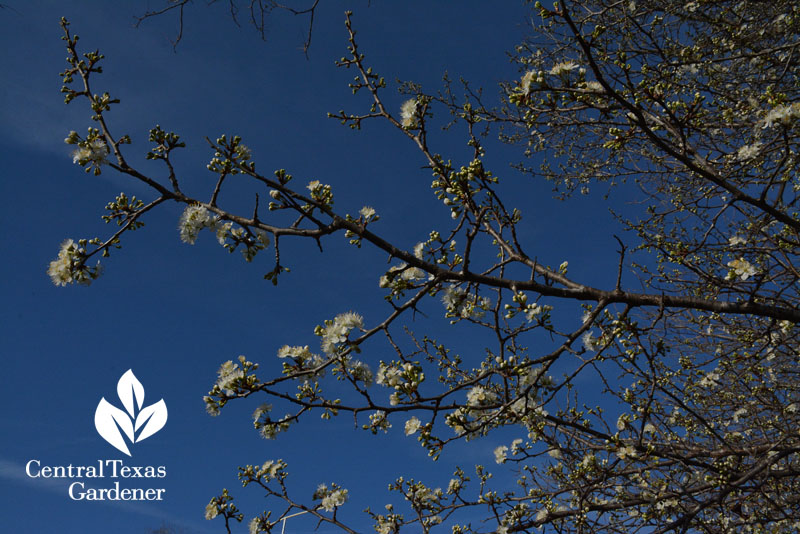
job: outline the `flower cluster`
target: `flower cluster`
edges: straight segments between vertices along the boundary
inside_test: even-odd
[[[249,232],[241,227],[233,228],[233,223],[229,221],[223,221],[203,206],[194,204],[186,207],[180,218],[179,225],[180,236],[182,241],[194,245],[200,231],[205,228],[212,229],[215,233],[218,243],[232,253],[241,244],[244,259],[250,263],[258,252],[269,246],[270,242],[268,233],[262,229],[256,228]],[[233,243],[228,243],[229,238]]]
[[[549,70],[548,74],[555,76],[558,76],[563,74],[567,74],[571,71],[578,68],[579,66],[578,64],[572,61],[564,61],[556,64]]]
[[[405,435],[407,436],[415,434],[419,429],[421,425],[421,421],[416,417],[412,417],[406,421],[404,431]]]
[[[625,445],[627,446],[622,446],[616,450],[615,454],[619,457],[620,460],[624,460],[630,458],[637,458],[638,454],[635,448],[630,445]]]
[[[421,367],[417,364],[406,362],[401,364],[396,362],[385,363],[381,360],[376,378],[378,384],[395,390],[390,399],[391,405],[397,405],[400,401],[400,394],[408,396],[417,390],[420,384],[424,381],[425,377]]]
[[[375,209],[369,206],[364,206],[359,210],[359,214],[363,219],[365,223],[374,221],[379,218],[376,213]]]
[[[400,526],[403,522],[403,515],[390,513],[385,516],[383,515],[375,515],[376,524],[374,526],[374,530],[379,534],[394,534],[399,532]]]
[[[336,316],[333,320],[326,320],[323,327],[318,325],[315,329],[314,333],[322,338],[321,343],[322,350],[327,354],[332,355],[337,352],[337,346],[347,341],[350,331],[356,328],[363,329],[363,319],[359,314],[352,312],[347,312]]]
[[[228,518],[232,518],[241,521],[244,516],[238,509],[233,502],[233,497],[228,493],[227,489],[224,489],[222,494],[216,497],[212,498],[205,508],[205,520],[211,520],[220,515],[228,520]]]
[[[591,330],[587,330],[581,337],[582,343],[586,351],[597,351],[599,347],[599,339],[594,337]]]
[[[325,362],[324,358],[310,351],[308,346],[294,346],[284,345],[278,349],[277,357],[286,360],[283,364],[283,369],[285,374],[306,370],[318,368]]]
[[[495,404],[498,398],[496,394],[493,391],[482,386],[474,386],[467,394],[467,404],[471,407],[482,407]]]
[[[388,271],[379,278],[379,287],[384,288],[390,288],[394,291],[401,291],[417,280],[421,280],[425,278],[425,272],[418,268],[409,266],[405,262],[399,265],[390,267]]]
[[[264,439],[271,440],[276,438],[278,433],[288,430],[290,425],[288,421],[289,415],[287,414],[282,420],[276,421],[272,421],[267,411],[260,418],[254,421],[254,426],[259,433]]]
[[[235,175],[244,172],[253,172],[256,166],[252,160],[252,151],[246,145],[242,144],[242,140],[240,136],[234,136],[230,139],[225,134],[216,139],[216,149],[214,155],[206,167],[209,171],[217,173],[223,176],[228,174]]]
[[[281,459],[276,460],[269,460],[260,466],[248,465],[239,468],[239,478],[245,488],[250,482],[268,482],[274,480],[284,480],[288,474],[285,470],[287,466],[286,462]]]
[[[279,473],[281,473],[286,466],[286,463],[282,460],[276,460],[278,461],[269,460],[260,467],[257,472],[257,476],[266,480],[269,480],[277,478]]]
[[[230,360],[223,363],[218,370],[218,377],[214,385],[208,395],[203,398],[206,405],[206,410],[210,415],[215,416],[219,414],[219,409],[226,404],[228,398],[232,397],[244,390],[248,390],[257,384],[257,379],[254,375],[249,373],[257,369],[259,365],[249,361],[243,356],[238,356],[238,365]]]
[[[728,274],[726,278],[728,279],[732,279],[738,276],[742,281],[746,281],[749,277],[754,276],[757,272],[756,268],[746,260],[744,258],[741,258],[730,261],[726,265],[732,269]]]
[[[322,204],[329,206],[333,206],[333,193],[330,185],[323,184],[317,180],[312,180],[307,186],[307,188],[310,192],[312,199]]]
[[[369,430],[375,435],[379,430],[383,430],[384,432],[388,432],[388,429],[392,426],[388,419],[385,411],[379,410],[369,416],[369,424],[362,425],[363,430]]]
[[[460,288],[461,287],[451,286],[445,289],[442,301],[447,311],[445,317],[472,318],[480,318],[491,305],[490,299],[483,297],[479,297]]]
[[[109,153],[108,147],[102,139],[97,138],[91,141],[83,143],[83,145],[73,151],[73,163],[83,165],[85,165],[90,162],[97,164],[103,164],[107,163],[107,157]]]
[[[65,143],[78,146],[72,153],[74,164],[85,166],[86,173],[93,169],[96,176],[100,174],[100,165],[107,164],[107,157],[110,151],[105,141],[97,129],[89,128],[89,134],[86,140],[81,140],[80,136],[74,130],[64,139]]]
[[[795,103],[776,107],[769,111],[764,119],[763,129],[772,127],[776,124],[789,125],[800,116],[800,103]]]
[[[238,364],[234,364],[230,359],[221,365],[218,371],[218,378],[215,384],[225,393],[231,396],[234,392],[233,389],[236,381],[244,377],[244,371],[240,369]]]
[[[263,403],[253,412],[254,427],[264,439],[275,439],[278,433],[288,430],[289,426],[289,421],[292,416],[288,414],[281,420],[273,421],[270,415],[273,406],[267,403]]]
[[[757,156],[760,152],[762,147],[762,143],[756,142],[750,145],[745,145],[741,147],[737,150],[736,159],[740,161],[743,161],[751,159]]]
[[[401,123],[404,128],[411,128],[415,126],[417,122],[418,103],[416,99],[412,98],[404,102],[401,107]]]
[[[374,378],[372,371],[369,366],[365,363],[355,359],[347,359],[345,365],[348,371],[354,380],[362,382],[367,386],[372,385]]]
[[[531,90],[531,86],[534,81],[539,83],[543,83],[543,73],[530,70],[525,73],[521,79],[520,84],[520,88],[522,92],[525,96],[529,95]]]
[[[266,533],[270,532],[271,524],[266,516],[254,516],[248,524],[248,528],[249,534],[255,534]]]
[[[513,294],[512,300],[513,304],[504,304],[505,318],[510,319],[520,313],[524,314],[526,318],[529,322],[539,321],[541,323],[548,321],[553,307],[549,305],[542,305],[535,303],[528,304],[527,295],[521,292]],[[563,262],[560,267],[561,274],[565,274],[567,262]],[[483,307],[489,307],[488,299]]]
[[[84,264],[86,256],[86,251],[82,241],[77,244],[71,238],[62,243],[57,258],[50,263],[47,272],[54,284],[58,286],[64,286],[75,282],[88,285],[101,274],[102,270],[99,261],[95,267],[89,267]]]
[[[553,378],[545,374],[545,369],[542,367],[536,367],[529,366],[523,367],[519,370],[519,385],[522,386],[534,385],[535,384],[541,387],[545,387],[550,386],[553,382]]]
[[[415,482],[412,480],[408,482],[408,487],[406,495],[406,499],[413,503],[417,507],[421,509],[431,509],[435,503],[438,503],[441,499],[443,495],[443,491],[439,488],[432,489],[419,482]]]
[[[341,488],[335,483],[329,488],[324,484],[319,485],[313,495],[313,500],[321,500],[321,507],[328,512],[332,512],[338,507],[343,505],[348,500],[348,490]]]
[[[204,228],[216,228],[217,222],[217,218],[208,210],[204,207],[199,205],[188,205],[180,217],[179,226],[180,237],[183,242],[194,245],[199,233]]]
[[[603,86],[599,82],[595,81],[589,81],[584,83],[582,87],[586,90],[595,93],[603,93],[605,90]]]

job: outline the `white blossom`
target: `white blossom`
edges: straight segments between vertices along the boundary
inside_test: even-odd
[[[526,319],[531,322],[535,320],[538,315],[547,310],[552,309],[551,307],[546,305],[544,306],[538,304],[538,303],[534,303],[526,307],[525,311]]]
[[[348,367],[353,377],[357,380],[359,380],[368,386],[372,385],[374,379],[373,374],[370,368],[366,363],[353,359],[348,362]]]
[[[604,92],[604,87],[599,82],[595,81],[590,81],[585,83],[585,89],[592,92],[596,93],[600,93]]]
[[[214,518],[219,514],[218,509],[216,504],[213,501],[206,505],[205,510],[205,519],[210,520]]]
[[[292,346],[284,345],[278,349],[277,356],[279,358],[292,358],[299,361],[304,361],[311,358],[313,355],[310,351],[308,345],[304,346]]]
[[[220,222],[216,223],[215,228],[217,240],[220,245],[224,245],[233,225],[233,223],[229,221],[224,223]]]
[[[536,72],[530,70],[525,73],[522,78],[520,84],[522,91],[526,96],[530,94],[531,85],[534,80],[536,76]]]
[[[359,212],[359,214],[366,220],[368,220],[376,215],[376,211],[374,208],[367,206],[363,206]]]
[[[274,461],[272,460],[268,460],[257,470],[256,475],[264,478],[268,481],[276,478],[278,475],[281,469],[287,465],[281,460]]]
[[[597,351],[597,340],[593,336],[591,331],[586,331],[582,336],[582,343],[586,350],[591,351]]]
[[[253,420],[258,421],[264,414],[268,414],[272,409],[272,405],[266,403],[262,403],[253,413]]]
[[[623,414],[619,416],[619,417],[616,424],[616,427],[618,431],[623,431],[626,427],[628,422],[628,418],[627,414]]]
[[[206,405],[205,409],[207,413],[213,417],[218,416],[220,412],[219,409],[219,405],[215,402],[211,396],[204,396],[203,399]]]
[[[47,272],[54,284],[58,286],[64,286],[74,281],[72,268],[73,260],[77,254],[77,247],[72,239],[68,239],[63,242],[59,251],[57,259],[51,262]]]
[[[456,492],[460,489],[462,485],[462,481],[459,479],[451,479],[448,484],[447,493],[448,493],[452,494]]]
[[[388,431],[392,426],[386,417],[386,411],[378,410],[369,416],[370,423],[369,428],[372,428],[374,432],[374,430],[379,429],[384,430],[384,432]]]
[[[507,459],[507,452],[509,448],[506,446],[500,446],[496,448],[495,447],[494,452],[495,461],[498,465],[504,463]]]
[[[412,417],[406,421],[405,426],[405,435],[407,436],[415,434],[421,426],[421,421],[416,417]]]
[[[402,384],[403,379],[401,370],[393,366],[388,366],[382,362],[381,363],[376,378],[376,382],[387,387],[396,387]]]
[[[712,387],[720,385],[720,375],[717,371],[713,371],[706,374],[702,380],[698,384],[699,386],[704,387]]]
[[[337,344],[343,343],[346,341],[350,331],[354,328],[363,328],[363,319],[359,314],[352,312],[347,312],[336,316],[333,321],[326,321],[325,326],[317,328],[316,333],[322,337],[321,345],[323,350],[326,354],[331,354],[335,352]]]
[[[90,162],[97,164],[103,164],[107,163],[107,157],[109,153],[109,149],[105,142],[99,138],[95,138],[85,146],[75,149],[72,154],[74,164],[84,164]]]
[[[335,321],[347,328],[363,328],[363,317],[355,312],[347,312],[336,316]]]
[[[573,70],[578,68],[578,64],[572,61],[564,61],[556,64],[550,69],[549,74],[555,76],[568,73]]]
[[[579,465],[583,468],[589,468],[595,463],[596,459],[595,455],[590,453],[586,453],[588,454],[585,454]]]
[[[185,209],[180,219],[179,224],[180,237],[183,242],[190,244],[194,244],[200,231],[204,228],[211,228],[216,226],[216,219],[209,210],[202,206],[198,205],[188,205]]]
[[[322,498],[321,504],[324,510],[328,512],[333,512],[335,508],[344,504],[348,497],[348,491],[344,489],[337,489],[332,491]]]
[[[621,460],[628,458],[637,458],[637,452],[633,446],[628,445],[618,449],[615,453]]]
[[[800,116],[800,103],[796,103],[792,104],[784,105],[771,109],[764,118],[764,124],[762,128],[769,128],[779,123],[780,124],[787,125]]]
[[[467,393],[467,405],[475,407],[490,404],[497,400],[497,395],[492,391],[481,386],[475,386]]]
[[[425,273],[420,269],[416,267],[408,267],[403,270],[401,277],[407,281],[420,280],[425,278]]]
[[[758,155],[761,149],[762,145],[759,141],[751,145],[747,145],[743,146],[738,149],[736,159],[740,161],[748,160]]]
[[[749,277],[754,276],[757,272],[755,267],[743,258],[739,258],[731,261],[726,264],[734,271],[728,275],[728,279],[738,276],[742,281],[746,281]]]
[[[404,102],[401,107],[401,123],[403,127],[408,128],[413,127],[416,123],[416,119],[418,104],[417,100],[413,98]]]
[[[229,360],[221,365],[218,371],[218,378],[216,384],[226,395],[233,395],[233,385],[236,380],[244,377],[244,372],[238,365],[233,363],[233,361]]]
[[[491,306],[490,299],[483,297],[477,298],[472,294],[458,287],[450,286],[445,289],[442,301],[447,310],[449,316],[454,316],[464,318],[480,318],[484,313],[483,309]]]

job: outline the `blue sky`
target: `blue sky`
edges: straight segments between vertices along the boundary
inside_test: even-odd
[[[105,261],[105,274],[90,287],[53,287],[45,272],[64,238],[107,236],[108,229],[99,218],[104,206],[120,192],[152,199],[148,190],[108,171],[95,178],[73,165],[64,137],[71,129],[83,133],[91,123],[85,101],[64,106],[59,90],[65,55],[57,20],[66,15],[83,51],[98,48],[106,55],[105,72],[94,85],[123,101],[107,115],[114,132],[134,138],[127,152],[133,166],[158,173],[158,166],[143,160],[148,129],[157,124],[181,134],[188,146],[175,160],[187,192],[205,196],[214,183],[205,165],[210,157],[204,138],[226,133],[242,135],[262,170],[285,168],[303,182],[316,178],[333,186],[338,208],[354,213],[363,205],[374,206],[382,218],[377,229],[408,248],[449,219],[429,192],[430,177],[419,154],[397,131],[375,123],[356,133],[325,117],[328,111],[361,110],[346,85],[353,75],[332,64],[345,53],[344,9],[352,9],[362,49],[375,69],[389,79],[413,80],[434,92],[446,70],[496,94],[498,81],[519,76],[505,54],[522,38],[527,14],[522,3],[506,2],[500,10],[485,2],[434,3],[327,2],[319,6],[309,60],[301,53],[306,21],[279,13],[269,23],[266,43],[249,26],[235,27],[223,6],[196,2],[187,13],[183,41],[174,52],[175,18],[168,16],[133,29],[133,17],[160,2],[50,2],[6,0],[0,14],[0,41],[3,65],[0,106],[3,172],[0,224],[5,260],[2,264],[2,356],[5,378],[0,436],[0,497],[5,531],[25,533],[141,533],[166,521],[193,533],[223,532],[222,523],[203,520],[204,504],[226,486],[249,517],[263,509],[258,491],[240,488],[236,466],[280,457],[287,461],[299,495],[309,496],[318,483],[335,481],[350,490],[350,513],[397,499],[383,490],[399,474],[422,478],[427,484],[445,486],[455,465],[492,464],[492,448],[516,436],[513,431],[453,448],[434,465],[413,438],[404,438],[400,419],[388,435],[373,437],[354,429],[351,420],[320,421],[312,418],[271,442],[253,432],[250,414],[259,401],[234,403],[215,419],[205,413],[202,398],[213,383],[219,363],[242,354],[262,364],[262,374],[280,371],[274,352],[283,344],[316,344],[313,326],[351,308],[363,314],[370,325],[388,312],[376,285],[387,258],[373,250],[351,248],[341,236],[326,241],[324,255],[310,242],[286,242],[282,254],[292,271],[277,288],[262,280],[270,258],[248,264],[219,248],[211,237],[203,234],[194,248],[179,241],[176,227],[181,208],[170,205],[152,214],[145,228],[127,236],[123,249]],[[516,175],[507,166],[515,151],[493,145],[488,158],[496,173],[515,181],[521,210],[528,216],[523,238],[535,245],[543,262],[555,265],[567,259],[576,273],[614,272],[613,242],[604,230],[607,210],[595,196],[564,204],[551,200],[548,186]],[[88,465],[116,457],[132,465],[166,465],[166,502],[122,505],[70,501],[64,481],[27,478],[24,463],[37,458],[44,465]],[[94,430],[93,415],[101,396],[117,404],[116,381],[130,367],[145,387],[145,405],[164,398],[170,418],[162,431],[138,445],[130,460],[103,441]],[[456,159],[468,155],[462,131],[433,134],[438,150]],[[462,330],[451,341],[465,351],[476,341]],[[297,518],[286,532],[309,532],[314,525]],[[377,363],[386,347],[365,350],[365,361]],[[394,91],[386,99],[398,108],[404,97]],[[437,322],[411,324],[420,330]],[[362,517],[359,529],[372,530]]]

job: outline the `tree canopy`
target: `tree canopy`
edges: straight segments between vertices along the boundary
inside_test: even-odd
[[[109,237],[66,241],[47,271],[55,284],[89,283],[102,273],[97,258],[120,248],[127,233],[139,229],[152,211],[172,201],[181,204],[180,239],[192,245],[203,231],[212,232],[221,246],[263,264],[270,283],[314,283],[291,279],[292,258],[280,253],[285,240],[349,240],[354,255],[372,247],[389,257],[390,268],[377,272],[375,298],[385,300],[385,315],[367,318],[347,309],[276,353],[224,362],[204,402],[210,415],[219,415],[230,402],[254,402],[255,431],[272,440],[316,414],[377,434],[399,425],[436,459],[455,441],[478,439],[505,427],[524,428],[524,436],[494,450],[493,467],[463,465],[448,482],[430,485],[400,476],[389,488],[405,499],[405,506],[368,511],[376,532],[754,532],[800,532],[800,350],[798,346],[800,233],[798,155],[800,136],[800,7],[793,1],[585,1],[531,5],[529,36],[511,52],[520,74],[493,91],[475,91],[473,82],[446,80],[433,91],[411,82],[395,85],[371,63],[357,36],[358,16],[346,14],[347,52],[337,63],[355,77],[350,85],[363,107],[329,114],[354,130],[374,121],[398,132],[416,148],[431,184],[417,194],[436,196],[450,226],[400,240],[382,234],[380,213],[366,205],[356,213],[341,212],[324,177],[307,183],[285,170],[265,171],[259,158],[238,135],[223,135],[209,140],[215,182],[200,197],[185,193],[182,171],[173,164],[173,154],[185,146],[179,135],[155,125],[145,158],[163,163],[162,174],[145,171],[106,112],[120,102],[102,90],[102,54],[82,51],[67,21],[61,20],[68,52],[63,91],[66,102],[89,104],[97,127],[67,136],[76,163],[95,175],[114,171],[150,187],[151,199],[120,195],[106,206],[105,220],[118,226]],[[537,215],[526,211],[524,183],[549,179],[557,203],[587,193],[614,209],[618,226],[607,231],[617,245],[617,266],[606,286],[571,276],[569,267],[527,238],[525,229]],[[205,517],[223,519],[227,530],[246,517],[252,532],[268,532],[301,511],[347,533],[359,530],[340,514],[350,491],[335,484],[321,485],[310,499],[293,495],[287,464],[278,459],[239,468],[241,484],[258,486],[267,497],[263,510],[239,510],[228,490],[210,500]],[[249,211],[228,209],[222,195],[248,180],[257,192]],[[490,168],[487,157],[502,142],[517,149],[510,167]],[[441,153],[435,142],[440,135],[459,137],[469,147],[470,155]],[[470,355],[451,351],[448,339],[466,333],[481,342]],[[514,470],[516,485],[496,485],[490,475],[493,470]],[[397,88],[408,98],[398,110],[386,104],[386,95]],[[414,317],[445,317],[430,331]],[[615,200],[623,194],[635,200],[633,208]]]

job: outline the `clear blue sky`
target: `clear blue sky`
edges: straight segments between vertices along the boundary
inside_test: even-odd
[[[121,191],[152,199],[148,190],[108,171],[99,177],[89,176],[72,163],[64,135],[91,125],[85,101],[64,106],[59,90],[65,55],[57,20],[66,15],[83,51],[99,47],[106,56],[105,73],[94,86],[123,100],[108,116],[113,130],[135,139],[127,151],[130,162],[154,173],[161,169],[143,159],[148,129],[157,124],[181,134],[189,147],[175,158],[186,191],[205,197],[213,185],[204,138],[226,133],[242,135],[262,170],[285,168],[303,182],[313,179],[332,184],[339,209],[352,213],[369,204],[383,217],[377,229],[408,248],[448,219],[430,193],[430,177],[418,152],[396,131],[375,123],[358,134],[325,117],[328,111],[361,110],[346,85],[353,75],[332,65],[346,50],[343,10],[353,8],[361,46],[374,68],[389,79],[415,80],[432,92],[440,87],[442,73],[465,77],[495,96],[498,81],[520,75],[505,54],[522,38],[527,13],[522,3],[459,2],[321,2],[308,61],[301,52],[306,20],[279,13],[270,21],[266,43],[245,22],[237,28],[223,6],[197,1],[186,14],[184,37],[176,53],[170,44],[177,22],[170,15],[133,29],[133,16],[161,2],[55,2],[4,0],[0,13],[2,160],[0,227],[3,239],[1,345],[4,379],[0,441],[0,508],[3,532],[39,534],[141,533],[166,521],[193,533],[224,532],[221,522],[203,520],[204,504],[227,486],[249,518],[262,509],[259,491],[239,486],[236,466],[280,457],[287,461],[299,495],[309,496],[318,483],[335,481],[350,490],[349,514],[397,499],[384,489],[400,473],[445,487],[455,465],[494,464],[491,450],[517,436],[513,431],[454,448],[434,465],[413,438],[403,437],[399,418],[388,436],[373,437],[353,428],[351,420],[320,421],[314,417],[273,442],[261,439],[252,429],[250,414],[260,401],[234,403],[215,419],[205,413],[202,398],[214,381],[219,363],[242,354],[262,364],[262,374],[280,372],[275,352],[282,344],[317,344],[312,327],[342,311],[357,310],[373,325],[388,312],[376,285],[387,258],[369,249],[354,250],[341,235],[325,242],[325,255],[308,242],[286,243],[282,253],[292,272],[276,289],[261,277],[271,267],[268,256],[250,265],[223,250],[206,234],[192,247],[180,242],[176,228],[180,207],[168,205],[148,219],[146,228],[128,235],[121,250],[105,261],[106,273],[90,287],[53,287],[45,272],[63,239],[109,235],[99,217],[105,204]],[[528,218],[524,239],[535,245],[543,262],[555,265],[567,259],[575,272],[595,272],[599,262],[613,274],[613,243],[602,227],[609,219],[598,196],[564,205],[549,199],[548,185],[531,183],[508,169],[510,149],[494,146],[488,157],[496,172],[519,185],[516,201]],[[48,465],[84,465],[119,457],[132,465],[166,465],[166,502],[122,505],[70,501],[64,482],[27,479],[23,465],[32,458]],[[92,417],[101,396],[117,404],[116,381],[130,367],[145,387],[146,405],[164,398],[170,418],[162,431],[138,445],[129,460],[96,434]],[[439,151],[455,158],[467,156],[464,135],[454,132],[434,136]],[[374,368],[387,349],[378,343],[363,356]],[[290,532],[309,532],[313,525],[297,518]],[[464,331],[455,333],[463,349],[475,341]],[[405,97],[395,92],[386,97],[398,107]],[[363,516],[359,528],[372,531]]]

